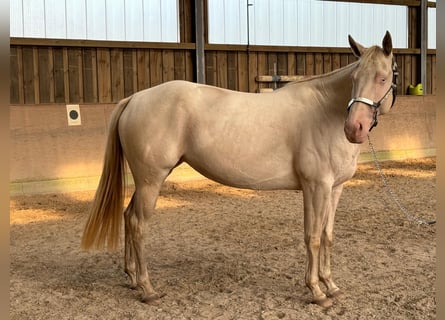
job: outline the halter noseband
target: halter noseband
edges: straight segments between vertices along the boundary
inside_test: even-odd
[[[383,101],[387,98],[390,92],[392,91],[392,95],[393,97],[391,107],[392,108],[394,104],[396,99],[397,85],[397,78],[399,74],[397,64],[395,60],[393,60],[392,65],[393,76],[392,83],[390,87],[385,94],[379,101],[375,102],[372,100],[364,97],[360,97],[352,98],[349,102],[347,108],[348,113],[355,102],[360,102],[366,104],[374,109],[373,118],[373,122],[369,130],[370,131],[377,126],[378,122],[377,117],[378,109]]]

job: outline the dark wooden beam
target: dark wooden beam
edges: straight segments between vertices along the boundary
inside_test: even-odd
[[[195,0],[195,30],[196,52],[196,79],[197,83],[206,83],[205,76],[205,36],[204,13],[204,0]]]
[[[368,3],[375,4],[396,5],[414,7],[420,7],[421,5],[421,0],[339,0],[341,1],[335,0],[320,0],[323,1],[329,1],[342,2],[363,3],[370,4]],[[436,7],[436,2],[428,1],[427,4],[428,7]]]
[[[194,20],[194,6],[192,1],[188,0],[178,0],[179,20],[179,24],[180,42],[185,43],[195,43]]]
[[[421,82],[423,86],[423,92],[426,93],[427,91],[427,58],[428,36],[428,15],[427,0],[421,0],[420,15],[420,54],[421,52],[420,58]]]

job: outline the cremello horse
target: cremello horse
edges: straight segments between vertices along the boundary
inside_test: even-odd
[[[364,142],[370,130],[376,123],[377,115],[386,113],[392,106],[390,96],[394,97],[392,39],[387,31],[381,46],[365,48],[349,37],[350,46],[359,61],[332,72],[290,84],[271,93],[256,94],[236,92],[211,86],[181,81],[172,81],[137,93],[119,102],[111,118],[103,170],[92,208],[82,239],[82,248],[100,247],[117,248],[123,215],[125,220],[125,270],[134,288],[139,287],[143,290],[142,300],[146,302],[161,298],[151,285],[147,268],[144,242],[148,218],[153,214],[161,186],[171,171],[183,161],[210,179],[229,186],[261,190],[302,190],[304,199],[304,239],[307,249],[307,261],[305,281],[313,296],[313,302],[325,307],[331,306],[333,299],[344,296],[332,279],[330,264],[330,252],[333,241],[334,216],[344,182],[351,178],[355,172],[360,143]],[[128,206],[123,214],[124,165],[125,158],[134,177],[135,191]],[[326,294],[320,287],[320,280],[327,288]]]

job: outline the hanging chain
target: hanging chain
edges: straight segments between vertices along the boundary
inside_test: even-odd
[[[408,219],[413,221],[420,225],[431,225],[436,223],[436,221],[435,220],[431,221],[427,221],[419,218],[414,215],[401,204],[398,198],[394,192],[393,192],[388,183],[382,171],[373,145],[370,139],[369,134],[368,137],[367,135],[368,139],[370,149],[371,149],[374,160],[375,165],[377,168],[380,176],[382,180],[384,186],[388,192],[388,193],[392,199],[403,213],[405,214]]]

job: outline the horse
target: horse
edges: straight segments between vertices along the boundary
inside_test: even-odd
[[[144,245],[149,217],[153,214],[162,184],[174,168],[184,162],[209,179],[228,186],[259,190],[302,190],[304,214],[304,240],[307,253],[305,275],[305,283],[312,293],[312,302],[326,308],[345,295],[334,282],[331,274],[330,255],[333,242],[334,216],[344,185],[355,174],[360,146],[377,122],[377,116],[388,112],[394,103],[396,70],[393,57],[391,34],[387,31],[380,46],[364,47],[348,35],[350,47],[357,61],[331,72],[294,82],[268,93],[244,93],[202,84],[176,80],[137,92],[118,103],[111,116],[102,173],[81,241],[81,248],[116,249],[119,243],[119,235],[123,219],[125,236],[124,267],[132,287],[142,289],[142,302],[151,303],[163,297],[152,286],[147,268]],[[133,176],[135,189],[127,208],[123,211],[126,160]],[[321,287],[321,283],[325,285],[325,292]]]

